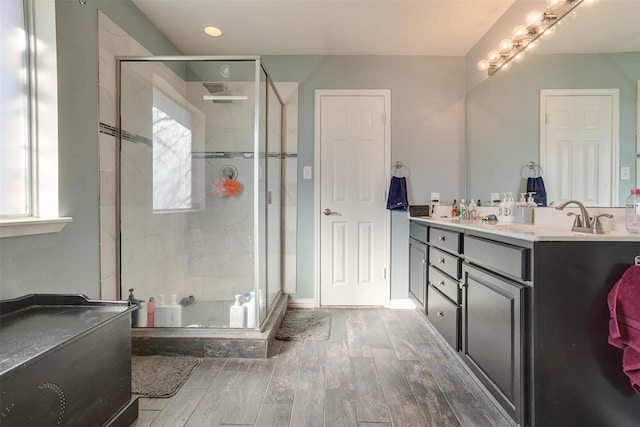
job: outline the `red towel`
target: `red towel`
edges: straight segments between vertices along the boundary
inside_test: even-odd
[[[623,351],[623,372],[630,378],[631,386],[636,392],[640,394],[640,353],[639,353],[630,347],[626,347]]]
[[[632,386],[636,392],[640,393],[640,266],[630,266],[608,294],[607,300],[610,313],[608,342],[613,346],[623,349],[623,370],[630,379]]]

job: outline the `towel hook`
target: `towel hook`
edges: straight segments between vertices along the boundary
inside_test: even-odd
[[[396,161],[395,165],[393,166],[391,171],[391,175],[395,177],[397,172],[402,169],[406,170],[405,171],[405,177],[407,177],[411,174],[409,168],[400,161]]]
[[[542,177],[543,173],[543,170],[541,166],[532,161],[529,161],[526,165],[521,168],[521,177],[522,175],[522,171],[526,169],[528,169],[526,172],[526,178],[531,178]]]

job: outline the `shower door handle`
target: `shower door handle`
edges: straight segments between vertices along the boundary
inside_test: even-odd
[[[328,216],[333,215],[342,215],[338,212],[335,212],[328,208],[327,207],[324,211],[324,215]]]

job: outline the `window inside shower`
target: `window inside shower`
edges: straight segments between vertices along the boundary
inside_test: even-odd
[[[119,58],[119,82],[120,152],[118,168],[119,241],[120,247],[119,274],[122,297],[131,299],[140,306],[134,317],[135,327],[260,328],[282,289],[282,131],[283,105],[272,82],[259,58],[176,57],[152,58]]]

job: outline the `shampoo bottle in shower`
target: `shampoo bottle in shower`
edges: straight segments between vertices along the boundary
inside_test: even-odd
[[[156,305],[154,297],[150,297],[148,302],[147,305],[147,327],[154,327],[154,325],[155,305]]]
[[[169,327],[180,327],[182,323],[181,320],[181,316],[182,306],[178,304],[177,299],[177,295],[173,294],[171,298],[171,304],[166,306],[165,307],[165,322],[164,326]]]
[[[163,327],[167,326],[165,321],[166,315],[166,308],[164,300],[164,295],[160,293],[159,299],[155,307],[154,314],[154,327]]]
[[[256,328],[256,314],[255,295],[254,291],[249,293],[245,293],[245,300],[244,305],[247,311],[247,321],[246,328]]]
[[[235,300],[234,304],[230,308],[230,321],[229,326],[232,328],[245,328],[245,308],[241,301],[242,295],[235,295]]]

